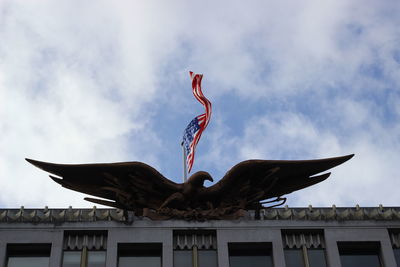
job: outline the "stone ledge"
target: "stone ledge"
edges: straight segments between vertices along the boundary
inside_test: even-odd
[[[400,207],[384,207],[381,205],[378,207],[347,207],[337,207],[334,205],[331,207],[315,208],[311,206],[304,208],[290,208],[287,206],[280,208],[264,209],[260,210],[260,220],[292,220],[315,221],[345,221],[368,220],[391,221],[400,221]],[[124,223],[129,223],[135,220],[141,220],[144,218],[135,216],[131,211],[125,212],[119,209],[99,209],[95,206],[91,209],[75,209],[71,207],[67,209],[50,209],[46,207],[43,209],[26,209],[22,207],[19,209],[0,209],[0,223],[51,223],[74,222],[114,221]],[[248,211],[246,216],[241,220],[255,220],[255,211]]]

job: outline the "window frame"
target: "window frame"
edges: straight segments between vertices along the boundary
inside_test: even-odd
[[[343,266],[342,259],[342,255],[376,255],[378,258],[379,263],[379,267],[383,267],[384,266],[381,247],[380,241],[337,241],[337,246],[341,263]]]
[[[216,256],[215,263],[218,267],[218,253],[216,239],[216,231],[212,229],[207,229],[203,230],[173,230],[173,266],[175,266],[175,251],[186,251],[191,252],[191,260],[192,264],[188,267],[199,267],[200,261],[200,257],[199,252],[204,251],[215,251]],[[209,239],[208,247],[204,244],[196,242],[192,240],[187,245],[191,247],[180,248],[175,242],[175,238],[178,238],[180,236],[188,236],[192,238],[196,235],[196,238],[200,238],[200,236],[207,236]]]
[[[265,256],[270,258],[270,262],[272,267],[274,265],[273,250],[272,242],[229,242],[228,245],[228,256],[229,266],[231,266],[231,257],[240,256],[244,257],[261,256]]]
[[[117,244],[117,267],[119,266],[121,257],[158,257],[160,261],[160,266],[162,266],[162,251],[163,253],[162,247],[162,243],[160,242],[123,242]]]
[[[48,258],[50,264],[50,260],[52,245],[51,243],[8,243],[6,247],[6,252],[5,267],[9,266],[9,262],[10,258]]]
[[[108,234],[107,230],[94,230],[90,231],[82,230],[78,230],[74,231],[64,231],[63,249],[61,266],[64,267],[64,258],[65,252],[80,252],[80,260],[79,267],[87,267],[89,264],[88,260],[90,252],[104,252],[104,266],[106,266],[107,254],[107,246],[106,248]],[[101,245],[100,249],[93,248],[93,244],[88,248],[89,237],[94,239],[92,241],[96,238],[100,237],[105,239],[105,242]],[[72,248],[68,248],[69,244],[67,243],[66,238],[70,238],[71,236],[77,240],[87,237],[86,243],[83,239],[82,243]]]
[[[310,267],[311,263],[309,251],[316,250],[322,250],[324,257],[325,267],[328,266],[327,256],[325,244],[325,234],[323,229],[282,229],[281,232],[283,245],[283,249],[285,261],[286,265],[286,251],[296,250],[301,252],[302,262],[304,267]],[[317,237],[319,242],[314,242]],[[289,242],[289,238],[293,243]],[[292,236],[290,238],[288,236]]]

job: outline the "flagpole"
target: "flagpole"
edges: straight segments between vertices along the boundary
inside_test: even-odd
[[[182,148],[183,156],[183,181],[186,182],[187,180],[187,170],[186,157],[186,153],[183,141],[181,144]]]

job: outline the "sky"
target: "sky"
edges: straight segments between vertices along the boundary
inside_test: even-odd
[[[27,163],[25,158],[57,163],[82,163],[139,161],[147,163],[175,182],[181,182],[183,173],[181,141],[184,128],[196,116],[204,112],[204,108],[192,95],[189,71],[203,74],[203,92],[213,105],[212,118],[198,145],[192,173],[201,170],[208,171],[217,182],[235,164],[248,159],[292,160],[313,159],[355,154],[354,158],[332,170],[332,175],[326,181],[303,190],[287,195],[289,207],[322,206],[378,206],[400,206],[400,175],[397,168],[400,163],[400,8],[398,0],[376,1],[371,0],[281,1],[154,1],[0,0],[0,207],[16,208],[21,206],[40,208],[93,207],[92,203],[82,200],[86,195],[63,188],[51,180],[45,172]]]

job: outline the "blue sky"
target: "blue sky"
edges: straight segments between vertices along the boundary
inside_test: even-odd
[[[192,118],[205,111],[192,95],[188,72],[204,73],[203,92],[213,104],[212,118],[198,145],[193,171],[206,170],[218,181],[236,163],[249,159],[311,159],[356,154],[352,160],[334,169],[331,177],[320,184],[288,196],[288,206],[331,206],[353,206],[400,205],[400,179],[397,168],[400,161],[400,5],[398,1],[255,1],[245,4],[241,1],[204,1],[200,4],[192,1],[171,1],[167,3],[135,1],[12,1],[2,0],[0,4],[0,186],[0,205],[7,207],[65,207],[69,206],[88,207],[93,205],[83,201],[83,194],[63,189],[49,179],[46,174],[25,162],[24,157],[59,163],[75,163],[141,161],[153,166],[167,177],[177,182],[182,181],[182,159],[180,143],[183,131]]]

